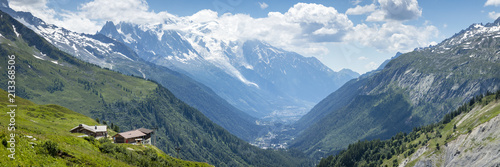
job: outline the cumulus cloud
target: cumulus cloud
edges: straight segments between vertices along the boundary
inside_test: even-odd
[[[354,41],[359,42],[364,45],[373,47],[381,51],[390,52],[403,51],[409,51],[416,47],[421,46],[428,46],[431,42],[431,38],[437,37],[438,33],[437,27],[430,25],[419,27],[404,24],[400,22],[388,22],[381,25],[382,26],[377,25],[369,26],[365,24],[359,24],[355,26],[353,31],[346,36],[345,41]]]
[[[418,4],[417,0],[378,0],[379,5],[379,9],[375,11],[370,15],[368,16],[366,20],[369,21],[403,21],[412,20],[417,18],[421,16],[422,12],[422,11]]]
[[[46,10],[51,10],[46,6],[47,0],[10,0],[9,3],[10,7],[16,10],[27,11],[25,10],[30,10],[34,8],[36,8]]]
[[[174,16],[166,12],[162,12],[156,13],[149,10],[149,6],[145,0],[124,0],[120,1],[104,0],[94,0],[83,4],[78,7],[78,11],[56,11],[48,7],[48,3],[55,3],[55,2],[44,0],[17,0],[13,1],[10,1],[10,5],[14,10],[31,12],[35,16],[40,18],[48,23],[63,27],[73,31],[87,33],[94,33],[99,30],[105,21],[122,22],[128,22],[140,24],[158,24],[163,23],[165,19]]]
[[[337,42],[353,27],[353,23],[348,19],[347,15],[338,13],[336,9],[332,7],[327,7],[322,5],[316,4],[312,4],[298,3],[291,8],[283,15],[286,22],[300,25],[301,29],[301,37],[309,40],[313,42]]]
[[[263,9],[265,9],[270,6],[264,2],[258,2],[260,8]]]
[[[354,8],[349,8],[346,12],[347,15],[360,15],[368,13],[373,12],[376,10],[376,5],[374,4],[369,4],[371,5],[360,6],[358,5]]]
[[[422,12],[422,11],[419,6],[417,0],[379,0],[380,5],[382,10],[386,12],[385,16],[387,19],[398,20],[398,21],[415,19],[421,16]]]
[[[305,54],[325,54],[329,50],[320,43],[327,42],[341,42],[343,38],[353,27],[353,23],[348,19],[347,15],[340,13],[334,8],[316,4],[299,3],[291,7],[286,13],[274,12],[270,12],[267,17],[261,18],[254,18],[246,14],[233,14],[227,13],[217,17],[215,13],[209,10],[201,11],[194,15],[183,18],[184,22],[178,24],[185,24],[180,26],[169,26],[184,31],[193,32],[198,27],[209,27],[210,31],[206,31],[204,35],[219,39],[229,40],[232,41],[253,39],[262,40],[275,46]],[[195,19],[197,15],[204,18],[210,18],[211,22],[207,24]]]
[[[46,0],[16,0],[14,1],[9,1],[9,6],[13,9],[17,11],[24,11],[32,13],[35,16],[40,18],[46,22],[52,24],[69,29],[70,30],[78,32],[90,33],[94,33],[100,29],[100,26],[96,22],[89,19],[79,13],[76,13],[64,10],[56,12],[54,9],[48,7],[47,4],[50,2]]]
[[[149,6],[145,0],[122,0],[118,1],[106,0],[95,0],[84,4],[79,7],[80,13],[84,15],[89,19],[102,20],[112,21],[117,22],[128,22],[140,24],[156,24],[163,23],[166,18],[171,15],[166,12],[161,12],[157,13],[149,11]]]
[[[500,13],[497,13],[494,11],[490,12],[489,11],[488,15],[490,18],[495,20],[496,19],[500,17]]]
[[[428,46],[430,39],[437,34],[437,28],[429,25],[424,25],[420,27],[402,24],[404,20],[413,19],[421,15],[421,10],[416,0],[381,0],[373,4],[355,7],[347,10],[346,14],[338,12],[335,8],[313,3],[297,3],[286,12],[269,12],[267,17],[259,18],[254,18],[247,14],[235,14],[227,13],[221,14],[211,10],[202,10],[190,16],[180,17],[164,12],[152,12],[145,0],[125,0],[121,1],[101,0],[92,0],[79,6],[77,11],[69,11],[57,12],[47,7],[48,0],[17,0],[11,4],[19,10],[31,12],[49,23],[64,27],[77,32],[94,33],[99,30],[105,21],[121,22],[130,22],[138,24],[165,24],[161,27],[187,32],[195,32],[201,35],[217,39],[233,41],[241,41],[253,39],[264,41],[278,47],[308,55],[323,55],[329,52],[327,44],[332,42],[343,43],[357,43],[375,48],[381,51],[391,52],[398,51],[406,51],[421,46]],[[362,24],[354,25],[347,15],[369,14],[366,20],[386,22],[384,23],[374,23],[370,25]],[[262,7],[266,6],[264,2],[258,4]],[[169,20],[176,20],[174,22],[165,22]],[[395,16],[400,13],[403,16]]]
[[[487,1],[484,6],[500,6],[500,0],[487,0]]]

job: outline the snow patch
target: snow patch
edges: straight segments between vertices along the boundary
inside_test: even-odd
[[[12,26],[14,31],[17,37],[21,36],[20,35],[16,30],[15,26],[13,24]]]
[[[124,34],[122,35],[126,38],[122,39],[124,40],[124,42],[131,44],[129,43],[136,41],[132,38],[132,34]]]
[[[146,75],[142,72],[142,69],[137,70],[141,73],[143,78],[146,79]]]
[[[43,58],[35,55],[32,55],[36,58],[41,60],[45,60]]]
[[[135,61],[125,55],[119,52],[114,52],[117,54],[131,61]]]
[[[75,52],[79,51],[78,50],[75,44],[72,45],[72,46]]]

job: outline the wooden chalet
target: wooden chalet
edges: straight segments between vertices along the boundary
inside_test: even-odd
[[[72,133],[81,133],[85,134],[89,136],[92,136],[96,138],[107,137],[107,126],[99,126],[95,125],[93,126],[89,126],[84,124],[80,124],[74,128],[69,131]]]
[[[140,129],[119,133],[114,136],[113,137],[114,142],[117,143],[122,143],[141,144],[151,144],[151,136],[153,132],[153,130],[146,129],[144,128],[140,128]]]

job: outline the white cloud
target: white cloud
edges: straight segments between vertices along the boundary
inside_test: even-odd
[[[500,0],[487,0],[487,1],[484,6],[500,6]]]
[[[338,13],[336,9],[332,7],[327,7],[322,5],[316,4],[312,4],[298,3],[291,8],[283,15],[286,22],[299,25],[301,28],[300,36],[297,39],[304,38],[312,42],[335,42],[340,41],[343,36],[353,27],[353,23],[348,18],[345,14]]]
[[[258,2],[260,8],[263,9],[265,9],[270,6],[264,2]]]
[[[187,16],[188,19],[194,22],[201,23],[213,21],[216,21],[218,18],[218,13],[214,11],[206,9],[205,9],[196,13],[191,16]]]
[[[414,48],[420,46],[428,46],[431,42],[431,37],[437,37],[438,33],[438,29],[434,26],[430,25],[421,27],[417,27],[409,25],[402,24],[401,22],[387,22],[380,26],[376,25],[371,26],[371,27],[365,24],[359,24],[355,26],[353,31],[346,36],[345,41],[356,41],[366,46],[370,46],[375,48],[380,51],[391,53],[389,52],[393,52],[401,51],[403,52],[410,51]]]
[[[495,20],[500,17],[500,13],[497,13],[494,11],[490,12],[488,14],[490,18]]]
[[[357,5],[361,3],[363,1],[361,0],[351,0],[351,2],[353,5]]]
[[[370,59],[364,56],[360,56],[362,57],[359,57],[356,59],[361,60],[366,60]]]
[[[353,23],[348,19],[347,15],[340,13],[334,8],[316,4],[311,4],[299,3],[291,7],[286,13],[272,12],[268,13],[268,16],[263,18],[254,18],[246,14],[233,14],[227,13],[217,17],[212,14],[198,14],[202,16],[216,19],[209,24],[210,30],[208,34],[203,34],[218,39],[234,41],[253,39],[261,40],[269,43],[272,45],[304,54],[325,54],[329,50],[321,43],[328,42],[341,42],[343,38],[353,27]],[[182,26],[170,26],[183,31],[192,31],[194,27],[202,27],[201,22],[194,19],[199,17],[190,16],[185,18]],[[207,11],[204,13],[216,13]]]
[[[20,10],[24,11],[33,9],[34,8],[42,9],[44,10],[48,10],[48,7],[46,6],[47,0],[9,0],[9,6],[14,9],[16,10]]]
[[[381,22],[386,20],[385,17],[386,13],[385,12],[381,10],[378,10],[372,13],[367,17],[366,21],[377,22]]]
[[[50,8],[46,5],[50,2],[46,0],[17,0],[13,1],[9,1],[9,6],[13,9],[17,11],[24,11],[32,13],[35,16],[43,20],[48,23],[57,25],[58,26],[63,27],[70,30],[78,32],[90,33],[94,33],[100,29],[100,26],[95,22],[78,13],[74,13],[69,11],[65,11],[65,10],[57,12],[53,9]]]
[[[418,4],[417,0],[378,0],[379,5],[380,9],[374,12],[370,15],[367,17],[367,21],[403,21],[412,20],[417,18],[421,16],[422,12],[422,11]]]
[[[376,6],[375,4],[371,4],[369,5],[361,6],[357,5],[355,8],[351,8],[347,9],[346,14],[349,15],[360,15],[368,13],[373,12],[376,10]]]
[[[164,24],[163,28],[191,32],[196,31],[212,38],[233,41],[242,41],[252,39],[262,40],[277,47],[307,55],[326,55],[329,51],[327,44],[332,42],[341,43],[357,43],[375,48],[380,51],[390,52],[401,51],[407,51],[420,46],[428,46],[430,39],[438,33],[436,27],[429,25],[418,27],[404,24],[400,21],[407,19],[412,19],[421,15],[421,10],[415,0],[379,0],[380,6],[374,4],[356,7],[348,10],[348,14],[360,14],[371,13],[366,19],[373,21],[387,21],[383,24],[375,23],[369,26],[365,24],[354,25],[347,15],[339,12],[334,8],[318,4],[297,3],[285,13],[275,12],[269,12],[267,17],[261,18],[254,18],[246,14],[235,14],[227,13],[219,16],[217,12],[210,10],[202,10],[192,16],[180,17],[164,12],[152,12],[145,0],[126,0],[122,1],[100,0],[94,0],[80,5],[77,11],[69,11],[57,12],[47,7],[48,0],[17,0],[11,6],[30,12],[48,22],[77,32],[94,33],[99,30],[105,21],[112,21],[116,23],[121,21],[142,24],[161,24],[168,20],[173,20],[177,22]],[[392,15],[400,12],[405,16],[397,17]],[[398,11],[388,12],[389,9],[401,9]],[[198,31],[202,28],[209,29],[210,31]]]
[[[171,15],[166,12],[161,12],[157,13],[148,11],[149,7],[145,0],[122,0],[118,1],[110,0],[95,0],[90,2],[89,2],[82,5],[78,8],[81,14],[85,15],[88,19],[103,20],[117,22],[128,22],[140,24],[156,24],[163,23],[165,19]]]
[[[386,19],[398,20],[400,20],[398,21],[415,19],[421,16],[422,12],[422,11],[419,6],[417,0],[379,0],[380,5],[382,10],[386,11]]]
[[[438,43],[434,41],[433,41],[429,43],[429,46],[434,46],[438,45]]]

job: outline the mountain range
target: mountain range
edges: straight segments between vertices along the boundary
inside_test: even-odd
[[[17,12],[9,8],[7,0],[2,0],[0,10],[6,12],[43,37],[59,49],[81,60],[128,75],[132,75],[156,81],[173,92],[175,96],[190,105],[196,108],[213,121],[239,137],[245,140],[249,141],[256,137],[262,128],[255,123],[256,119],[236,108],[220,97],[208,87],[180,73],[161,66],[156,65],[143,60],[131,49],[122,43],[107,37],[101,34],[91,35],[72,32],[64,28],[49,24],[27,12]]]
[[[73,110],[92,118],[101,120],[119,127],[123,131],[135,129],[141,127],[155,129],[157,139],[156,146],[168,154],[176,154],[176,148],[180,148],[179,157],[193,161],[205,162],[219,166],[311,166],[311,161],[304,157],[300,152],[291,150],[287,151],[264,150],[253,146],[233,135],[220,126],[214,123],[199,111],[178,99],[167,89],[158,83],[146,80],[140,77],[127,76],[116,72],[104,69],[92,64],[84,62],[58,49],[42,37],[4,12],[0,12],[0,55],[15,55],[16,67],[15,65],[16,96],[27,99],[39,104],[57,104]],[[5,88],[8,80],[7,72],[8,56],[0,56],[0,85]],[[47,135],[45,131],[35,130],[35,133]],[[33,117],[45,118],[44,113]],[[47,110],[47,114],[54,114]]]
[[[107,22],[98,33],[117,40],[132,48],[145,60],[181,72],[206,85],[212,89],[220,96],[236,107],[255,117],[260,118],[288,119],[295,120],[304,114],[317,102],[349,80],[360,75],[350,70],[344,70],[337,72],[331,70],[314,57],[305,57],[293,52],[286,51],[272,46],[264,42],[255,40],[248,40],[236,41],[221,39],[207,35],[212,31],[211,27],[217,26],[218,22],[209,22],[201,24],[187,30],[174,30],[165,28],[176,23],[175,19],[170,19],[163,24],[151,25],[138,25],[130,23],[121,22],[116,25],[112,22]]]
[[[57,104],[93,118],[97,118],[118,125],[123,130],[145,127],[157,129],[159,139],[157,147],[172,155],[180,147],[180,156],[186,159],[209,163],[219,166],[308,166],[313,165],[310,158],[318,159],[339,153],[342,157],[344,148],[355,149],[371,140],[380,145],[380,139],[390,139],[396,141],[386,145],[397,145],[398,149],[388,149],[378,156],[378,164],[395,165],[403,159],[422,165],[431,164],[442,154],[436,154],[421,161],[405,157],[412,154],[405,147],[416,147],[416,142],[405,146],[401,145],[402,141],[415,140],[404,133],[426,125],[433,126],[446,115],[482,94],[500,90],[500,18],[489,24],[474,24],[440,43],[395,56],[381,65],[377,70],[361,75],[349,70],[333,71],[314,58],[287,51],[258,40],[229,40],[210,35],[211,28],[219,24],[215,21],[205,22],[186,29],[171,29],[179,21],[171,18],[164,23],[156,25],[108,22],[94,35],[77,33],[46,23],[27,12],[17,12],[9,8],[7,0],[0,0],[0,16],[0,55],[17,55],[16,95],[39,104]],[[246,143],[262,133],[267,133],[272,142],[277,143],[275,131],[284,132],[291,148],[285,150],[263,150]],[[7,57],[0,58],[1,86],[6,87],[6,71]],[[266,125],[258,125],[262,120],[291,123],[274,127],[273,133],[266,130]],[[476,128],[479,124],[465,124],[458,129]],[[439,136],[436,131],[439,127],[432,127],[427,135]],[[451,139],[440,137],[430,143],[442,143]],[[329,158],[326,163],[337,163],[335,159]],[[349,154],[345,159],[354,160]],[[446,151],[446,156],[453,154]]]
[[[386,139],[399,132],[408,132],[415,127],[436,122],[445,115],[477,95],[498,90],[500,86],[500,49],[500,18],[493,23],[484,24],[475,24],[447,39],[437,45],[419,49],[401,55],[387,63],[383,69],[369,73],[350,81],[316,105],[311,111],[297,122],[296,127],[302,131],[290,147],[299,149],[314,157],[322,157],[336,153],[344,148],[354,141],[377,139]]]

